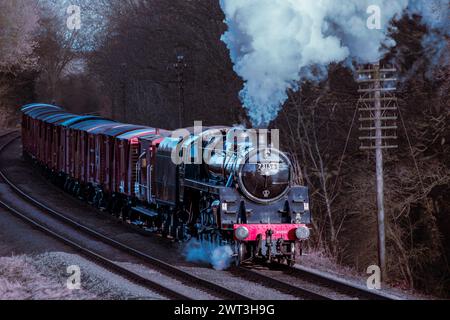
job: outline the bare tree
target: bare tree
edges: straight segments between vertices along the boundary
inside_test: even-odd
[[[289,138],[286,146],[295,160],[297,168],[297,174],[300,178],[298,182],[311,187],[315,217],[314,224],[317,243],[317,247],[328,250],[331,256],[336,256],[339,252],[339,246],[338,237],[346,217],[346,213],[335,209],[334,203],[340,192],[340,181],[339,173],[342,163],[342,157],[337,155],[345,152],[346,146],[342,141],[336,142],[336,132],[345,130],[340,129],[333,115],[337,108],[342,108],[346,103],[333,103],[334,95],[326,90],[322,90],[307,98],[300,94],[290,94],[289,104],[282,113],[282,119],[283,127],[287,128],[282,136]],[[323,208],[323,220],[320,213]],[[340,134],[345,137],[344,132]]]
[[[19,0],[5,0],[0,2],[0,72],[14,72],[18,70],[23,70],[35,66],[35,60],[32,55],[34,49],[36,44],[34,40],[34,34],[38,27],[39,13],[37,1]]]
[[[60,7],[50,7],[47,2],[42,8],[42,17],[40,21],[40,30],[37,36],[38,45],[35,51],[38,60],[40,76],[39,79],[40,95],[41,99],[51,102],[55,102],[63,97],[58,96],[58,88],[65,76],[70,75],[74,72],[74,65],[78,65],[81,69],[83,65],[84,54],[88,44],[89,31],[85,29],[69,29],[66,22],[67,16],[65,15],[66,11],[64,6]]]
[[[30,74],[36,67],[36,60],[33,51],[36,45],[34,35],[38,28],[39,12],[37,4],[37,0],[5,0],[0,2],[0,126],[9,126],[14,124],[16,110],[15,103],[20,100],[25,99],[30,94],[22,91],[28,86],[30,79]]]
[[[237,94],[242,84],[232,70],[232,65],[225,46],[219,39],[226,27],[223,23],[224,18],[217,1],[183,1],[141,0],[139,1],[113,1],[109,13],[107,26],[90,61],[90,69],[102,84],[113,106],[114,116],[123,120],[170,128],[178,127],[181,109],[184,126],[192,125],[194,120],[202,120],[207,124],[236,124],[243,113]]]

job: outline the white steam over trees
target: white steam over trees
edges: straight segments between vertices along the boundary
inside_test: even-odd
[[[275,118],[288,96],[288,90],[297,90],[302,80],[322,80],[326,74],[326,69],[330,63],[344,62],[371,63],[379,60],[396,43],[387,36],[391,21],[400,19],[410,4],[411,10],[425,15],[424,21],[433,23],[435,27],[439,27],[430,16],[434,11],[430,7],[436,6],[436,1],[415,1],[401,0],[397,1],[383,0],[349,0],[345,1],[325,0],[310,1],[294,0],[221,0],[221,6],[226,16],[226,22],[229,28],[222,38],[229,48],[235,71],[241,76],[245,83],[244,87],[240,94],[243,103],[254,125],[266,125]],[[375,19],[379,28],[368,27],[368,23],[372,24]],[[438,2],[448,4],[448,0],[442,1]],[[379,17],[370,15],[380,13]],[[379,8],[372,12],[371,8]]]

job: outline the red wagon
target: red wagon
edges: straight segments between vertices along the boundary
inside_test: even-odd
[[[114,166],[112,184],[112,192],[120,193],[130,197],[135,196],[135,189],[134,182],[136,178],[136,166],[140,157],[139,150],[139,137],[157,133],[155,128],[146,128],[128,132],[116,137],[114,143]]]
[[[76,141],[77,136],[73,130],[71,130],[71,126],[82,122],[96,119],[100,118],[96,116],[76,116],[78,117],[71,118],[63,122],[59,125],[61,128],[60,134],[61,138],[62,154],[61,153],[60,171],[66,174],[70,177],[73,177],[75,168],[76,153],[77,139]]]
[[[104,126],[110,126],[116,124],[114,121],[101,119],[97,119],[93,120],[88,120],[74,124],[69,127],[70,133],[73,138],[73,142],[75,145],[75,152],[73,155],[72,163],[73,167],[73,172],[71,176],[82,183],[88,183],[88,177],[89,167],[92,167],[92,159],[95,158],[95,148],[91,146],[88,146],[88,132],[89,130]]]
[[[127,125],[117,126],[109,129],[100,134],[97,135],[99,141],[99,145],[102,146],[100,150],[102,160],[104,160],[102,168],[99,170],[103,169],[103,177],[100,182],[103,186],[104,190],[107,194],[111,194],[115,189],[113,185],[113,178],[115,175],[115,167],[113,164],[114,156],[115,138],[125,133],[136,130],[145,129],[145,127],[125,124]]]
[[[54,107],[42,106],[39,106],[32,108],[25,112],[26,118],[27,116],[26,122],[28,122],[29,126],[28,132],[25,136],[25,140],[27,141],[27,149],[33,157],[35,157],[40,163],[42,159],[40,154],[44,151],[45,139],[45,134],[43,128],[41,119],[47,115],[58,113],[59,109]]]

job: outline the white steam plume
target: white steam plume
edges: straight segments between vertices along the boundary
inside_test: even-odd
[[[330,63],[354,60],[359,63],[368,63],[378,61],[384,53],[382,48],[394,47],[395,42],[387,37],[387,30],[392,20],[400,18],[407,8],[410,1],[405,0],[236,0],[220,0],[221,6],[225,14],[228,30],[221,39],[227,44],[235,70],[245,81],[245,86],[239,95],[254,125],[265,125],[276,117],[282,105],[287,100],[287,89],[296,90],[299,82],[306,79],[318,80],[326,75],[326,68]],[[372,13],[367,9],[372,6],[380,7],[381,19],[379,29],[368,29],[367,22]],[[419,6],[413,10],[421,10]]]
[[[193,262],[208,263],[212,265],[215,270],[224,270],[228,268],[232,263],[232,259],[233,251],[230,246],[226,245],[222,246],[215,243],[206,242],[202,242],[195,240],[190,240],[186,245],[183,250],[183,254],[188,262]]]
[[[450,56],[448,52],[448,46],[450,35],[450,0],[414,0],[416,1],[410,1],[408,8],[408,14],[416,14],[422,16],[422,21],[428,28],[428,32],[424,37],[422,41],[422,45],[426,50],[426,54],[430,61],[432,67],[443,65],[448,65],[450,62]],[[433,68],[429,68],[427,76],[431,77],[432,75]]]

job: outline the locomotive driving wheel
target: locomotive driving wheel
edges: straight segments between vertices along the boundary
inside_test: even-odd
[[[290,251],[291,255],[286,258],[287,265],[291,267],[293,267],[295,264],[296,251],[295,248],[295,243],[291,243],[290,246]]]
[[[242,242],[236,242],[235,245],[235,257],[234,262],[236,266],[240,266],[242,262],[246,260],[246,256],[247,252],[246,244]]]

